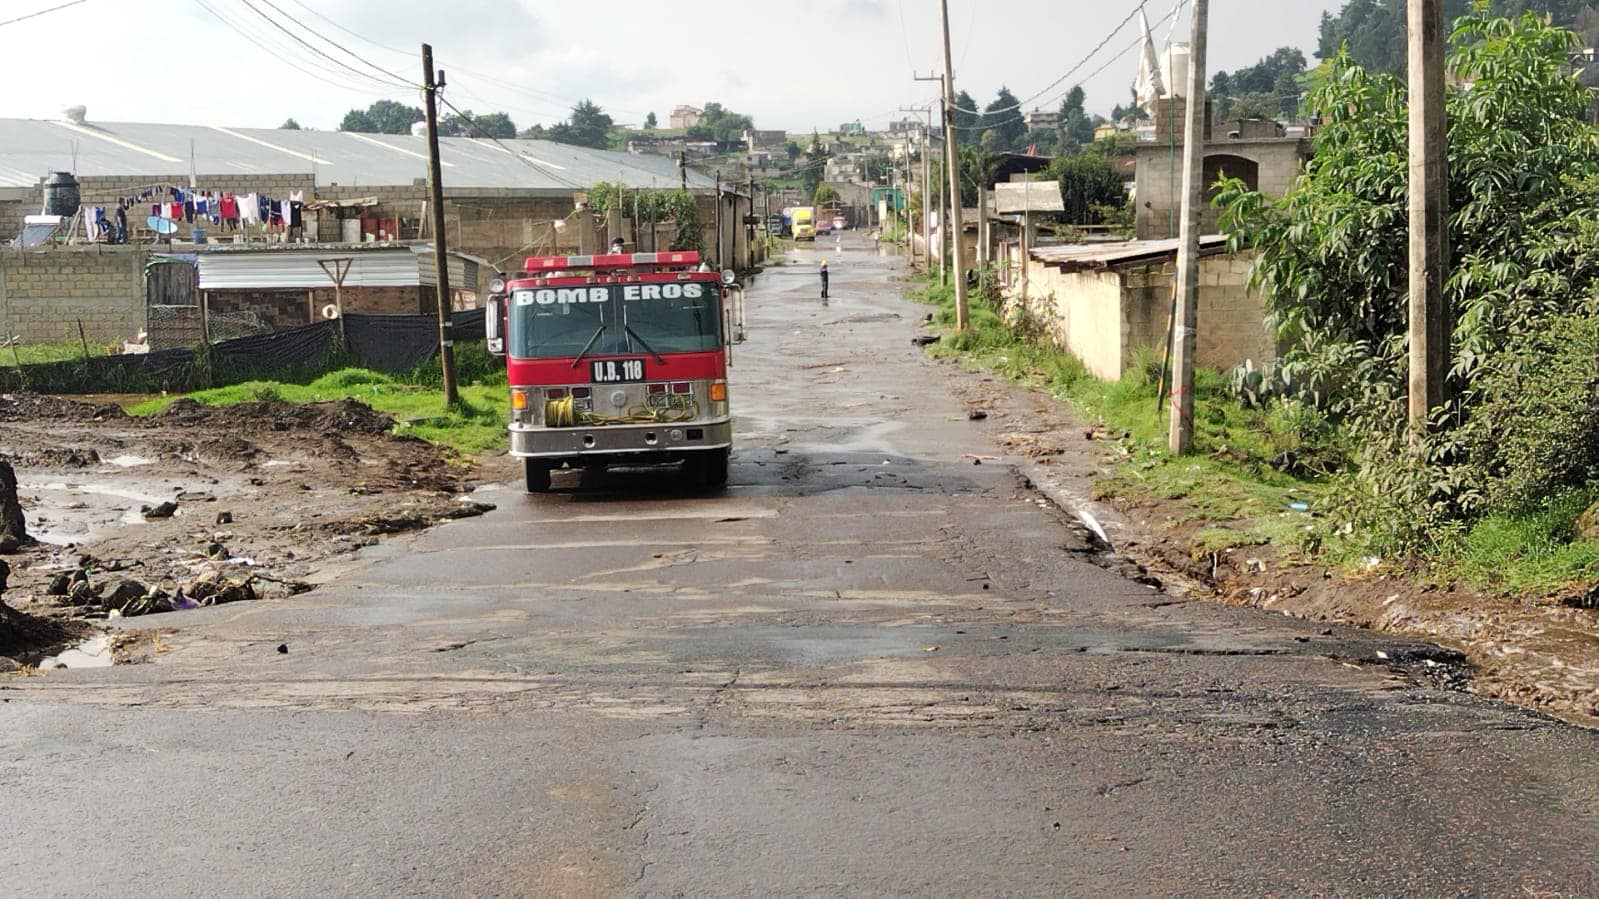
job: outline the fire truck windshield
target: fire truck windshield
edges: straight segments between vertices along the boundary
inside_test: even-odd
[[[672,282],[652,284],[621,284],[515,290],[510,310],[510,354],[519,358],[567,358],[634,353],[670,353],[714,351],[721,347],[721,317],[718,286],[703,282]]]

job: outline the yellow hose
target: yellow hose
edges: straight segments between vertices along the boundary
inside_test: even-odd
[[[544,415],[544,426],[555,428],[573,427],[578,425],[595,426],[659,423],[680,423],[692,421],[699,416],[698,404],[689,398],[669,393],[666,397],[667,408],[656,409],[641,405],[631,407],[624,416],[609,417],[585,410],[577,410],[574,397],[547,400]]]

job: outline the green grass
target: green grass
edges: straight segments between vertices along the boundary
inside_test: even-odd
[[[1558,496],[1539,509],[1517,514],[1496,514],[1479,519],[1437,567],[1437,576],[1463,580],[1475,587],[1525,598],[1541,598],[1579,586],[1586,588],[1599,578],[1599,543],[1577,536],[1575,520],[1599,498],[1599,487]]]
[[[15,356],[10,346],[0,348],[0,366],[14,366],[20,356],[21,365],[78,360],[83,359],[83,347],[79,342],[42,345],[22,345],[17,347]],[[105,355],[105,347],[90,342],[88,349],[91,356]]]
[[[1284,454],[1302,449],[1301,424],[1248,409],[1229,396],[1225,377],[1202,369],[1195,377],[1195,454],[1175,459],[1166,451],[1168,416],[1155,403],[1161,355],[1146,355],[1118,382],[1098,380],[1068,351],[1020,337],[984,302],[974,299],[970,306],[972,328],[966,334],[951,333],[929,350],[935,356],[956,356],[965,363],[1044,390],[1073,407],[1086,424],[1109,430],[1121,459],[1099,485],[1098,495],[1132,501],[1156,500],[1173,504],[1182,513],[1170,524],[1196,526],[1195,553],[1214,548],[1271,543],[1291,552],[1313,547],[1311,514],[1291,509],[1291,504],[1304,503],[1314,511],[1328,494],[1324,478],[1284,473],[1275,466]],[[954,325],[953,288],[934,279],[918,279],[911,298],[938,306],[934,321],[949,328]]]
[[[459,404],[446,413],[441,387],[415,384],[364,369],[344,369],[327,374],[305,385],[271,381],[254,381],[186,394],[190,398],[207,405],[222,406],[255,401],[276,401],[303,403],[353,398],[396,418],[396,433],[412,435],[469,455],[505,447],[508,401],[502,372],[498,384],[475,382],[458,388]],[[151,399],[128,410],[134,415],[151,415],[161,411],[178,397],[173,396]]]

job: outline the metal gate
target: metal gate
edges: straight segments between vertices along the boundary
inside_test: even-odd
[[[147,342],[152,350],[195,346],[205,339],[203,314],[199,304],[198,273],[194,265],[182,260],[155,261],[148,266],[146,274],[147,304]]]

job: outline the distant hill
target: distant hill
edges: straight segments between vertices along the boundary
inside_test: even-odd
[[[1323,14],[1317,56],[1326,59],[1336,55],[1341,45],[1347,44],[1351,57],[1365,68],[1392,73],[1404,72],[1406,57],[1405,0],[1349,0],[1340,12]],[[1599,45],[1599,0],[1492,0],[1490,6],[1494,15],[1517,15],[1529,10],[1550,15],[1554,23],[1578,31],[1587,47]],[[1446,16],[1451,19],[1468,12],[1470,0],[1444,0]]]

